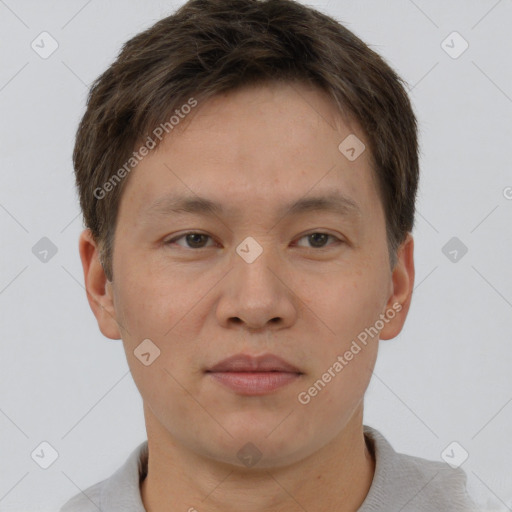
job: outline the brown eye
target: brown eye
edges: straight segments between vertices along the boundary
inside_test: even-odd
[[[315,232],[303,236],[300,240],[306,238],[310,244],[310,248],[322,248],[326,247],[326,243],[330,237],[340,243],[343,242],[333,235],[327,233],[319,232]]]
[[[171,245],[178,241],[178,240],[185,239],[185,243],[188,245],[176,244],[185,248],[196,249],[200,249],[205,247],[204,242],[211,237],[205,234],[197,232],[188,232],[190,233],[185,233],[179,236],[169,240],[164,243],[167,245]]]

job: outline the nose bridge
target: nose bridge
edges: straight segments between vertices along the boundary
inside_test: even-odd
[[[261,328],[270,321],[284,323],[289,321],[295,316],[295,308],[288,288],[282,283],[283,279],[279,278],[280,268],[280,259],[277,249],[270,244],[271,238],[257,240],[252,237],[247,237],[236,248],[232,261],[233,269],[228,275],[229,282],[221,298],[218,309],[219,320],[223,323],[235,320],[244,322],[250,328]]]
[[[275,273],[279,271],[279,258],[276,248],[272,246],[269,236],[264,240],[260,236],[259,241],[253,237],[247,237],[236,247],[236,255],[234,258],[234,277],[241,286],[237,290],[255,298],[261,294],[269,294],[275,296],[276,289],[276,278]]]

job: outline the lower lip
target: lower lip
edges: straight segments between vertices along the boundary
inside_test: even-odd
[[[274,391],[294,381],[301,376],[297,373],[279,372],[208,372],[212,377],[222,384],[228,387],[239,394],[248,395],[263,395]]]

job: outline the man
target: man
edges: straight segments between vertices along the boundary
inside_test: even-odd
[[[445,464],[396,453],[379,431],[363,423],[364,397],[377,357],[379,339],[393,339],[402,329],[409,309],[414,282],[413,227],[418,174],[417,122],[399,76],[373,50],[333,19],[291,0],[191,0],[176,12],[126,43],[116,61],[95,82],[75,140],[74,163],[86,229],[80,236],[80,251],[88,299],[102,333],[110,339],[122,339],[130,369],[143,400],[148,440],[137,447],[117,473],[72,498],[61,511],[265,511],[406,511],[477,510],[465,491],[466,474]]]

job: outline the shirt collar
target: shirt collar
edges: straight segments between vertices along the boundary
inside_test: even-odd
[[[146,512],[142,500],[140,492],[140,483],[145,477],[147,473],[148,457],[148,443],[147,440],[138,445],[131,453],[123,465],[113,474],[106,480],[101,492],[100,505],[101,510],[107,512],[125,512],[128,510],[131,512]]]

